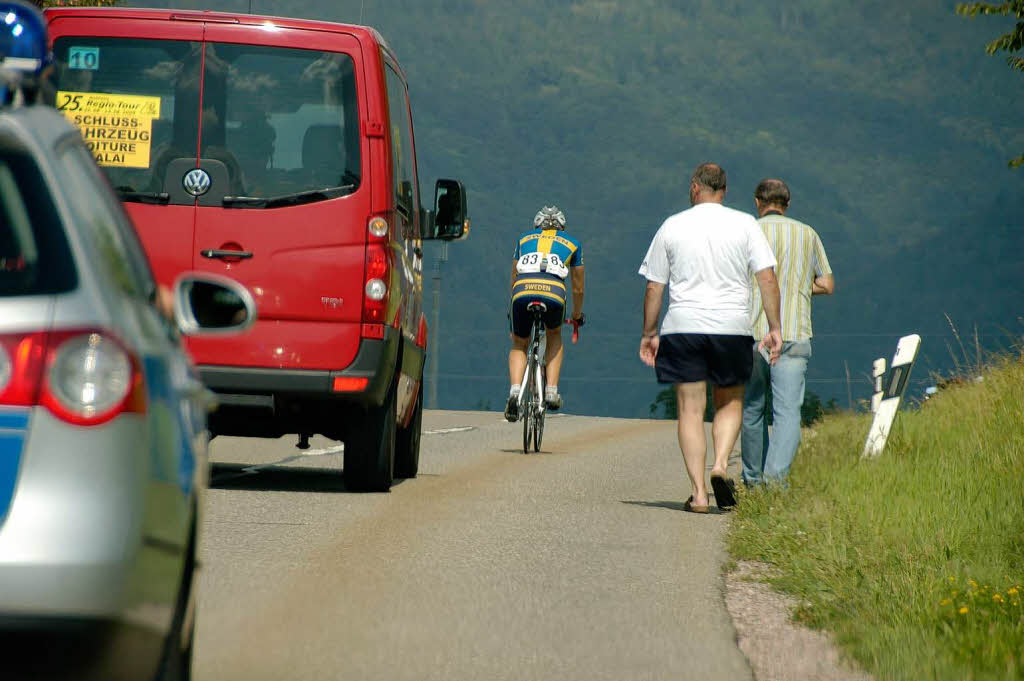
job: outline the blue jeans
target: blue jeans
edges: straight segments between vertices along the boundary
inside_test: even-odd
[[[741,439],[743,481],[750,486],[766,482],[784,483],[789,471],[801,438],[801,408],[805,391],[805,374],[812,344],[808,341],[784,342],[780,356],[775,366],[771,366],[760,356],[755,342],[753,372],[745,390]],[[766,414],[766,394],[771,389],[773,424],[771,438],[769,438]]]

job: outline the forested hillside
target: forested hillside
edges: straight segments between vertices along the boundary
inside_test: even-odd
[[[948,313],[966,337],[978,327],[982,343],[994,346],[1022,333],[1024,174],[1005,167],[1024,145],[1020,116],[1024,79],[984,53],[985,41],[1008,29],[996,19],[967,20],[954,14],[952,1],[808,0],[756,3],[734,0],[560,2],[464,0],[431,3],[409,0],[251,0],[253,12],[373,24],[385,35],[410,75],[423,191],[439,176],[459,177],[468,187],[474,227],[469,241],[452,245],[444,272],[442,312],[440,404],[446,408],[498,406],[505,390],[506,294],[513,238],[542,203],[558,203],[585,244],[588,325],[568,358],[563,392],[574,413],[644,415],[659,388],[636,356],[643,282],[635,273],[652,234],[666,215],[686,207],[686,182],[693,167],[705,159],[721,163],[729,173],[728,205],[753,212],[752,189],[764,175],[784,177],[794,191],[791,214],[817,227],[836,273],[837,295],[815,301],[815,339],[809,389],[847,405],[846,365],[851,372],[853,399],[866,397],[871,359],[892,354],[898,335],[920,332],[925,339],[916,379],[951,365]],[[247,11],[249,0],[205,0],[137,4]]]

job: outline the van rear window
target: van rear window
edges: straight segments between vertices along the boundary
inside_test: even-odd
[[[117,190],[129,198],[155,196],[166,191],[168,164],[173,159],[189,155],[194,162],[198,145],[199,90],[202,43],[195,42],[113,38],[65,38],[55,40],[54,49],[58,91],[55,105],[80,129],[86,144]]]
[[[182,190],[185,171],[194,166],[198,148],[199,164],[213,177],[208,196],[228,207],[259,208],[301,203],[350,193],[359,186],[361,175],[358,99],[353,59],[346,54],[264,46],[131,39],[63,37],[54,44],[58,83],[57,106],[78,125],[91,151],[124,199],[154,203],[191,203],[194,199]]]
[[[0,137],[0,297],[61,293],[74,289],[77,284],[76,272],[64,233],[48,188],[31,156]]]

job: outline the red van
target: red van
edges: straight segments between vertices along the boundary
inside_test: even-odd
[[[249,333],[188,340],[204,382],[219,395],[220,407],[210,421],[214,434],[268,437],[321,434],[345,442],[345,473],[351,487],[387,491],[395,477],[413,477],[417,473],[427,326],[422,310],[422,239],[461,239],[468,231],[465,188],[454,179],[436,182],[433,211],[421,207],[413,130],[406,79],[391,49],[373,28],[321,22],[209,12],[108,8],[50,9],[47,13],[56,67],[56,105],[75,123],[133,218],[159,281],[168,285],[183,270],[199,270],[230,276],[249,287],[258,306],[258,321]]]

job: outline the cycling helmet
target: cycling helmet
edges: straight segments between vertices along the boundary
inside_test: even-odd
[[[534,226],[537,228],[548,228],[565,229],[566,223],[566,219],[564,213],[555,206],[545,206],[534,216]]]

